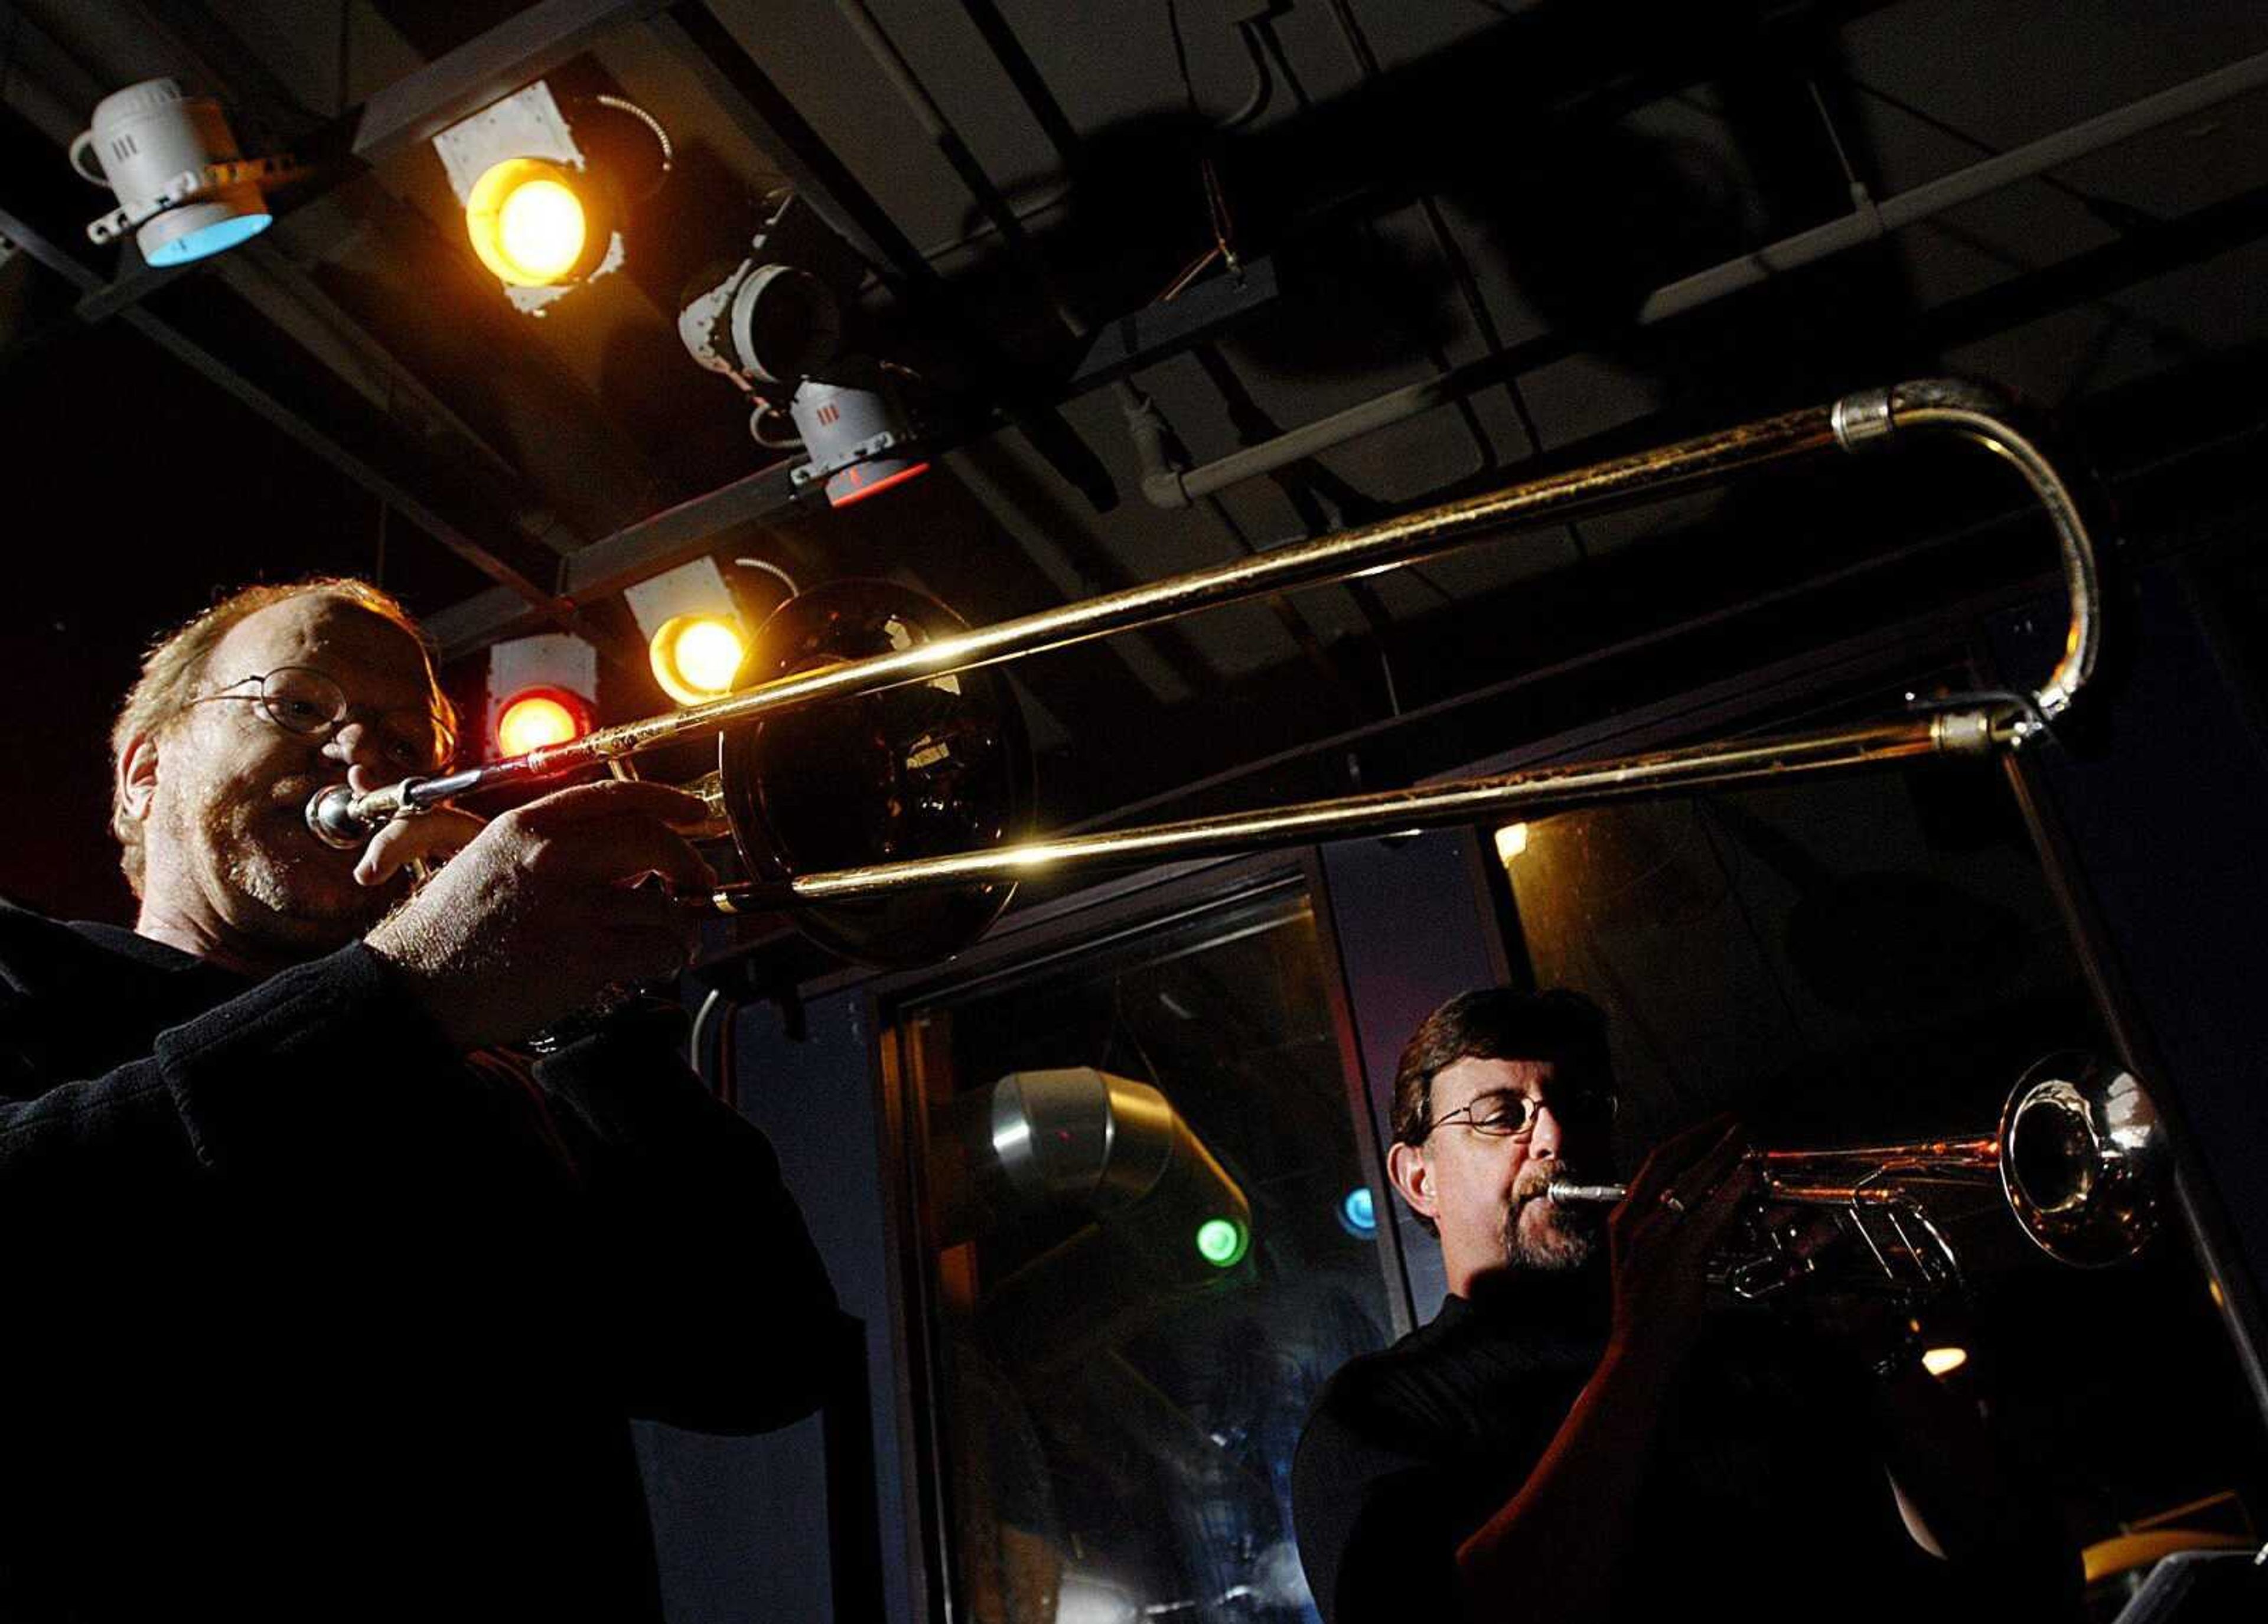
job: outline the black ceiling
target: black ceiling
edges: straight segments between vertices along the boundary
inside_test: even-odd
[[[804,581],[889,573],[983,622],[1353,523],[1521,474],[1901,376],[1951,371],[1999,378],[2055,416],[2112,479],[2127,520],[2175,537],[2205,489],[2240,500],[2257,431],[2268,91],[2230,94],[1666,320],[1683,280],[1852,215],[1919,191],[2268,50],[2268,14],[2254,4],[1490,4],[1487,0],[1183,0],[1101,8],[993,0],[439,4],[421,0],[0,0],[0,209],[27,240],[0,266],[0,392],[11,421],[12,728],[39,814],[21,811],[0,889],[72,912],[120,912],[100,842],[104,719],[148,633],[241,580],[339,569],[384,575],[477,671],[486,641],[565,624],[601,646],[611,716],[659,709],[619,590],[685,558],[762,556]],[[1336,739],[1294,774],[1322,787],[1413,775],[1911,611],[2020,581],[2043,560],[2027,530],[1967,547],[1976,573],[1948,578],[1943,559],[2006,493],[1933,464],[1928,476],[1834,477],[1667,505],[1042,659],[1020,672],[1042,746],[1049,820],[1085,819],[1270,754]],[[748,438],[744,402],[680,347],[674,319],[688,277],[740,249],[782,179],[796,180],[865,261],[856,315],[869,344],[922,376],[939,466],[916,483],[843,511],[790,500],[785,463]],[[508,307],[468,251],[430,131],[512,87],[512,64],[635,98],[672,130],[677,166],[629,220],[627,266],[533,320]],[[156,276],[83,237],[106,197],[67,173],[63,149],[102,92],[163,72],[225,98],[248,151],[293,146],[319,162],[269,234],[186,276]],[[1458,399],[1187,502],[1171,477],[1386,393],[1447,375]],[[1145,399],[1162,420],[1164,467],[1143,460],[1127,417]],[[1163,300],[1222,225],[1234,254]],[[1498,693],[1400,731],[1395,716]]]

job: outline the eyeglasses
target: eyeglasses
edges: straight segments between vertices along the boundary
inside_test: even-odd
[[[272,724],[296,736],[330,739],[349,721],[352,707],[336,680],[313,666],[286,665],[262,675],[247,676],[225,686],[230,689],[257,682],[257,694],[218,692],[188,702],[191,705],[225,699],[255,702]],[[406,771],[433,769],[449,758],[454,749],[454,737],[438,715],[431,710],[397,709],[375,714],[384,753],[390,762]]]
[[[1593,1121],[1612,1115],[1616,1102],[1613,1094],[1594,1090],[1555,1090],[1542,1098],[1506,1091],[1486,1093],[1429,1121],[1420,1143],[1440,1127],[1462,1117],[1472,1131],[1491,1138],[1523,1138],[1532,1135],[1539,1113],[1548,1106],[1562,1120]]]

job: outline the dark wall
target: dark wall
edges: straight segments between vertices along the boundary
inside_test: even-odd
[[[1393,1084],[1400,1050],[1419,1023],[1448,996],[1503,981],[1493,921],[1486,919],[1470,859],[1471,834],[1451,829],[1401,841],[1355,840],[1324,847],[1321,853],[1325,890],[1368,1096],[1376,1144],[1390,1146]],[[1448,1290],[1438,1245],[1398,1200],[1390,1200],[1416,1322],[1432,1319]]]
[[[872,1048],[863,992],[850,991],[813,1000],[793,1036],[777,1004],[754,1004],[740,1013],[735,1033],[741,1111],[770,1135],[846,1312],[863,1323],[865,1368],[844,1370],[844,1404],[866,1406],[865,1416],[840,1414],[751,1439],[704,1437],[657,1425],[641,1426],[639,1437],[670,1624],[770,1624],[777,1620],[864,1620],[875,1611],[892,1620],[918,1617],[908,1576],[892,1308],[893,1256],[887,1231]],[[830,1517],[828,1444],[847,1454],[833,1488],[850,1505]],[[870,1484],[849,1482],[864,1437],[873,1441]],[[880,1508],[874,1525],[861,1529],[860,1500]],[[780,1325],[779,1336],[817,1334],[815,1327]],[[850,1523],[831,1541],[830,1521]]]
[[[2208,1224],[2220,1219],[2257,1304],[2268,1266],[2268,1115],[2260,1096],[2268,1053],[2268,1003],[2262,999],[2264,920],[2268,922],[2268,744],[2258,732],[2257,673],[2231,663],[2212,625],[2212,563],[2178,561],[2149,565],[2112,589],[2109,646],[2121,652],[2093,689],[2064,746],[2043,749],[2027,766],[2051,836],[2058,842],[2089,947],[2139,1063],[2177,1119],[2211,1187],[2195,1192]],[[1993,628],[1996,655],[2005,670],[2037,669],[2051,658],[2062,616],[2047,606],[2004,618]]]

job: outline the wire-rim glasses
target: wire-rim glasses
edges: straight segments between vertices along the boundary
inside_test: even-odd
[[[1470,1130],[1489,1138],[1524,1138],[1533,1134],[1538,1114],[1547,1106],[1561,1119],[1594,1120],[1612,1115],[1616,1102],[1613,1094],[1589,1089],[1553,1089],[1540,1096],[1522,1094],[1511,1090],[1492,1091],[1429,1121],[1420,1142],[1444,1125],[1461,1118]]]
[[[263,674],[247,675],[226,685],[223,690],[188,702],[191,705],[229,699],[255,703],[269,721],[282,731],[301,737],[328,739],[346,724],[352,709],[343,689],[333,677],[313,666],[285,665]],[[446,761],[453,751],[454,738],[440,716],[431,710],[400,709],[376,713],[375,718],[388,761],[405,771],[431,771]],[[260,685],[255,694],[228,692],[249,683]]]

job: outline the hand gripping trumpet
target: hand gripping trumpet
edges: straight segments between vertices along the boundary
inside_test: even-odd
[[[1842,1149],[1754,1150],[1747,1157],[1761,1185],[1740,1242],[1710,1259],[1709,1281],[1744,1300],[1757,1300],[1821,1274],[1816,1252],[1798,1243],[1809,1226],[1801,1214],[1828,1209],[1855,1244],[1859,1268],[1834,1282],[1844,1287],[1924,1296],[1960,1290],[1966,1284],[1960,1259],[1929,1209],[1931,1188],[1995,1187],[2025,1236],[2046,1255],[2074,1267],[2102,1268],[2136,1255],[2154,1231],[2157,1211],[2172,1177],[2169,1151],[2150,1098],[2130,1072],[2075,1050],[2049,1055],[2027,1070],[2006,1102],[1997,1130],[1991,1137]],[[1627,1186],[1554,1181],[1549,1198],[1568,1204],[1609,1204],[1625,1199]]]
[[[885,582],[839,582],[790,599],[761,629],[729,695],[679,712],[615,725],[523,755],[358,794],[337,785],[312,798],[306,819],[318,837],[345,849],[359,845],[389,819],[482,790],[537,783],[597,764],[625,773],[636,753],[702,733],[718,735],[719,768],[701,790],[722,812],[752,880],[688,902],[729,914],[784,909],[801,930],[846,957],[878,963],[925,962],[968,944],[998,917],[1020,879],[1092,867],[1128,866],[1570,809],[1689,790],[1939,757],[1982,757],[2022,746],[2073,702],[2096,661],[2099,612],[2094,547],[2064,481],[1990,392],[1957,381],[1924,379],[1769,418],[974,629],[923,595]],[[994,667],[1010,660],[1253,598],[1403,567],[1470,544],[1818,457],[1946,437],[1990,449],[2015,469],[2050,519],[2058,543],[2070,619],[2063,655],[2036,691],[1978,696],[1876,721],[1054,839],[1027,839],[1031,755],[1017,701]]]

